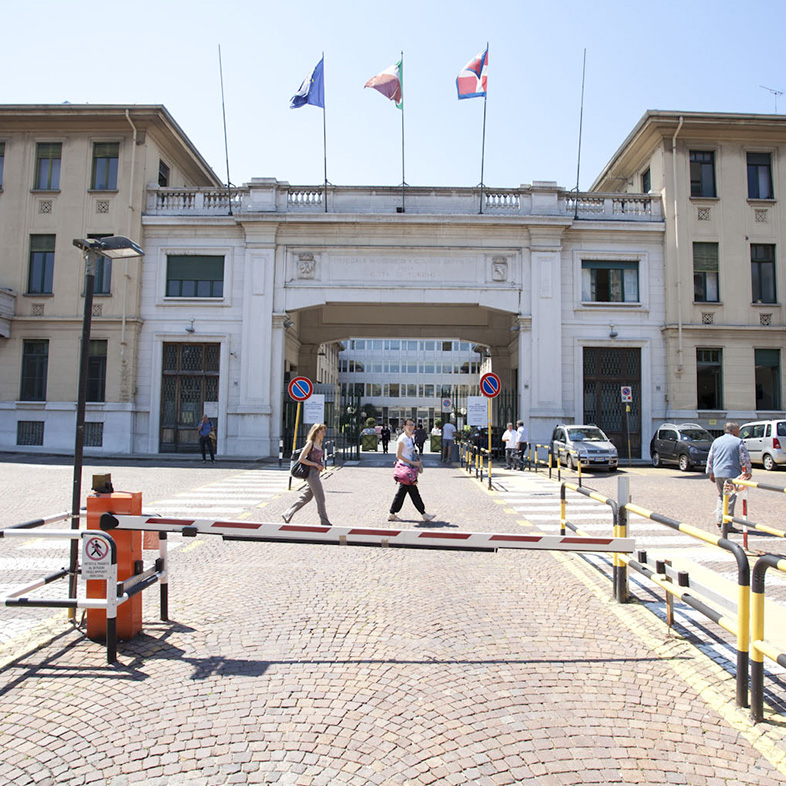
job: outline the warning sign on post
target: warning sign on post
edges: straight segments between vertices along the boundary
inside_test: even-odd
[[[632,388],[629,386],[621,386],[621,401],[624,403],[628,403],[632,402]]]
[[[82,538],[83,545],[82,564],[82,578],[88,580],[112,578],[112,571],[111,552],[109,543],[105,538],[89,535]]]

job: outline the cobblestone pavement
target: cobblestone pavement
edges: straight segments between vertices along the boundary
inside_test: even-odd
[[[616,605],[607,579],[579,555],[514,551],[493,554],[237,542],[208,537],[185,540],[172,537],[169,622],[157,621],[156,589],[145,594],[144,634],[120,644],[118,664],[107,666],[103,649],[51,615],[35,629],[11,641],[15,656],[0,669],[0,782],[12,784],[83,784],[183,786],[238,784],[350,785],[501,784],[770,784],[786,782],[786,719],[770,710],[766,722],[754,727],[746,710],[734,707],[734,676],[639,604]],[[423,525],[408,500],[402,512],[410,526],[521,533],[537,525],[507,495],[540,494],[526,473],[499,473],[501,490],[490,492],[461,469],[429,465],[419,486],[434,523]],[[394,488],[389,467],[364,464],[333,469],[323,482],[333,525],[385,525]],[[120,466],[112,470],[116,488],[129,489],[132,479],[149,499],[204,505],[200,487],[262,473],[284,475],[270,468],[213,469],[227,476],[185,475],[169,487],[159,471]],[[240,517],[258,521],[279,521],[293,494],[282,490],[247,507]],[[294,523],[318,523],[313,502],[296,515]],[[6,519],[5,504],[30,519],[17,500],[4,500],[0,509]]]

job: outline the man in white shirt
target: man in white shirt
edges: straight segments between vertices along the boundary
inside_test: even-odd
[[[526,458],[526,452],[528,445],[528,431],[522,420],[517,421],[516,442],[516,448],[518,456],[519,469],[523,471]]]
[[[506,469],[515,469],[515,462],[514,455],[516,451],[516,435],[517,433],[513,426],[513,423],[507,423],[507,428],[501,437],[505,450]]]
[[[442,462],[450,462],[456,427],[448,420],[442,427]]]

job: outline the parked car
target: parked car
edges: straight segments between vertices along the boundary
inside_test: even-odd
[[[693,423],[684,423],[680,424],[664,423],[657,430],[650,443],[650,453],[653,466],[658,467],[668,464],[676,464],[682,472],[687,472],[694,468],[705,468],[713,438],[709,432],[700,425]]]
[[[786,419],[749,422],[743,425],[740,430],[740,436],[744,441],[752,462],[761,463],[766,470],[777,469],[779,465],[786,464]]]
[[[618,453],[616,448],[601,429],[594,425],[570,424],[562,424],[555,427],[551,440],[552,452],[572,470],[577,467],[576,452],[582,468],[606,467],[611,473],[618,469]]]

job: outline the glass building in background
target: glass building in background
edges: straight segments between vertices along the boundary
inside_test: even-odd
[[[372,404],[379,415],[378,422],[389,422],[393,428],[400,428],[404,419],[410,417],[431,430],[436,419],[445,420],[444,411],[449,410],[452,422],[463,427],[467,395],[479,395],[479,380],[484,367],[487,348],[452,339],[375,339],[353,338],[344,343],[345,349],[339,353],[339,383],[344,396],[359,396],[363,405]]]

